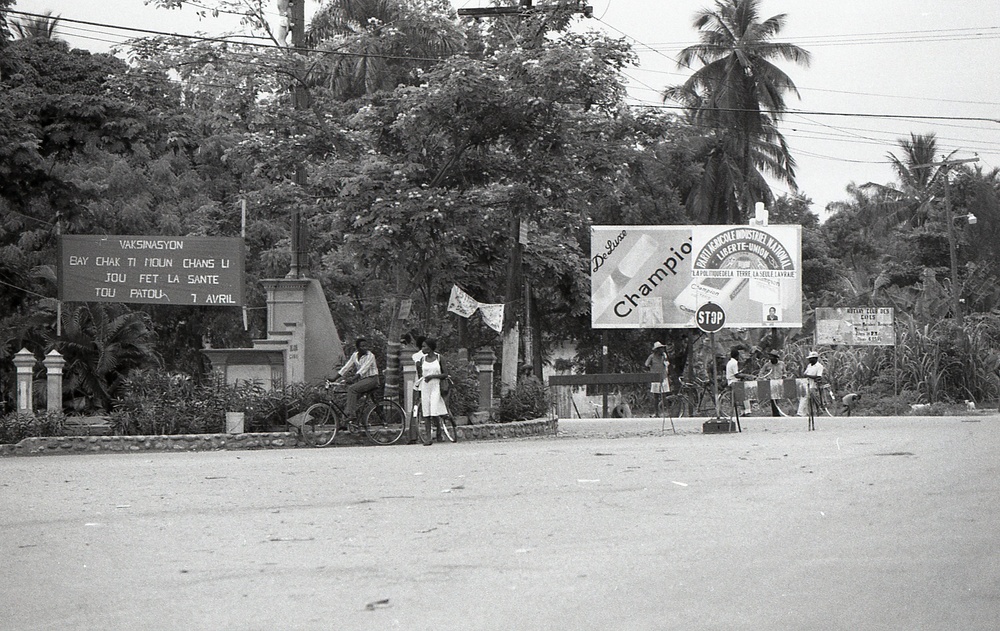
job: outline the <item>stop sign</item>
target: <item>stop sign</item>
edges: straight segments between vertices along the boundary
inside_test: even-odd
[[[709,302],[699,307],[696,312],[695,317],[695,322],[699,329],[707,333],[713,333],[722,329],[725,323],[726,317],[725,313],[721,306]]]

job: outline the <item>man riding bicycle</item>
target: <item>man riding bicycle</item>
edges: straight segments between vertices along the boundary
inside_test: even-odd
[[[356,351],[352,355],[344,366],[340,369],[338,377],[334,380],[334,384],[343,379],[348,381],[345,411],[348,419],[356,419],[359,397],[375,390],[379,387],[379,372],[374,354],[368,348],[367,340],[359,337],[355,342]]]
[[[819,399],[820,386],[823,380],[825,369],[824,365],[819,360],[819,353],[815,351],[811,351],[807,357],[808,363],[804,371],[803,375],[808,381],[806,396],[800,398],[797,416],[809,416],[809,398]]]

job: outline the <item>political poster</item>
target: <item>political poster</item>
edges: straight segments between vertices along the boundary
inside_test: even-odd
[[[801,277],[801,226],[734,226],[593,226],[591,236],[592,328],[695,328],[694,316],[699,306],[708,302],[716,303],[726,312],[726,328],[800,328],[802,324]]]
[[[816,308],[816,322],[815,343],[820,345],[894,346],[896,342],[894,320],[894,307],[843,307],[841,308]]]

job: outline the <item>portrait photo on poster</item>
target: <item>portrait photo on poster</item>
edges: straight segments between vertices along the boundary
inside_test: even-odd
[[[765,322],[781,322],[781,316],[780,305],[764,305],[763,310],[763,318]]]

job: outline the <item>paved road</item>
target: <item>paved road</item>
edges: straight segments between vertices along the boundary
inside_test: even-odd
[[[593,629],[764,630],[997,629],[1000,616],[1000,416],[969,419],[822,419],[817,432],[805,432],[802,420],[748,419],[743,434],[703,436],[689,420],[674,434],[658,420],[563,421],[559,438],[384,448],[64,456],[0,459],[0,629],[234,629],[457,629]]]

